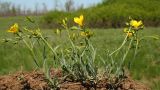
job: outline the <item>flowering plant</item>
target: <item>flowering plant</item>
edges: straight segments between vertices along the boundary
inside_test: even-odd
[[[59,83],[59,79],[55,76],[56,77],[52,78],[50,72],[51,67],[49,62],[48,64],[47,61],[49,56],[53,56],[52,61],[57,64],[58,64],[63,73],[63,77],[62,80],[64,81],[69,80],[67,81],[81,82],[83,85],[88,84],[93,87],[96,87],[96,85],[99,81],[103,79],[107,79],[109,83],[111,83],[111,87],[116,87],[119,83],[125,76],[124,68],[125,66],[125,61],[128,54],[130,50],[134,50],[134,52],[133,59],[134,59],[137,53],[138,47],[140,43],[141,40],[147,37],[150,37],[158,39],[158,38],[153,36],[149,36],[139,37],[138,33],[141,29],[142,30],[144,26],[142,20],[138,21],[133,19],[126,23],[126,27],[124,30],[125,36],[124,40],[120,46],[120,47],[115,50],[112,52],[108,51],[105,57],[102,57],[96,53],[97,48],[94,47],[91,40],[94,35],[93,31],[85,28],[84,19],[85,19],[83,15],[78,16],[80,17],[76,17],[72,20],[78,25],[72,27],[68,27],[67,22],[67,18],[63,19],[61,25],[65,28],[61,30],[56,28],[55,32],[58,38],[58,36],[64,36],[66,39],[67,44],[63,45],[61,43],[58,45],[53,46],[49,41],[47,36],[44,36],[44,35],[38,27],[36,30],[32,30],[25,28],[21,28],[16,22],[13,26],[9,27],[11,28],[7,31],[14,34],[14,39],[11,39],[11,41],[21,42],[22,41],[28,49],[30,52],[37,67],[42,68],[46,77],[53,86],[53,88],[58,88]],[[37,55],[37,49],[35,48],[42,49],[41,53],[42,53],[43,60],[42,65]],[[125,50],[122,56],[117,58],[118,55],[121,50]],[[35,22],[31,18],[27,18],[30,22],[35,24]],[[97,61],[101,63],[101,66],[97,66]],[[64,32],[65,34],[62,33]],[[6,41],[8,40],[3,40]]]

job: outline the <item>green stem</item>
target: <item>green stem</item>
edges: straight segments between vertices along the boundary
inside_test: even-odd
[[[38,67],[40,67],[36,59],[35,52],[34,54],[33,47],[31,48],[30,46],[25,39],[24,39],[20,33],[16,33],[16,35],[20,37],[23,41],[29,50],[30,51],[35,63]]]
[[[44,42],[49,48],[52,52],[53,53],[57,56],[56,52],[55,51],[45,38],[41,35],[40,38],[41,36],[41,38]]]
[[[116,70],[116,74],[120,74],[119,73],[123,66],[125,60],[131,47],[130,47],[133,41],[133,38],[132,38],[126,51],[122,59],[122,62],[121,62],[119,67],[117,71]]]
[[[123,42],[119,48],[114,51],[110,54],[108,55],[110,56],[114,55],[113,54],[121,49],[127,41],[127,36],[128,38],[127,34]]]
[[[30,51],[35,63],[38,67],[40,67],[36,59],[36,57],[34,53],[33,48],[31,48],[27,42],[25,42],[27,41],[22,38],[23,41],[27,47]]]
[[[137,38],[136,42],[136,46],[134,54],[133,60],[130,61],[129,64],[128,68],[130,69],[132,64],[136,57],[138,48],[139,42]]]
[[[110,56],[114,54],[114,53],[118,51],[124,46],[127,41],[128,36],[127,34],[123,42],[119,48],[114,51],[110,54],[108,55]],[[131,30],[131,26],[129,29],[129,33]]]
[[[121,65],[121,67],[124,62],[126,58],[126,56],[127,56],[129,51],[131,47],[132,41],[133,43],[133,37],[130,42],[126,52],[123,57]]]

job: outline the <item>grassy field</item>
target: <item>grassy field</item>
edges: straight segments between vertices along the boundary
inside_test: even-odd
[[[160,88],[160,63],[160,40],[150,39],[146,38],[148,39],[144,40],[142,45],[141,45],[136,58],[132,65],[131,69],[130,70],[131,75],[134,79],[139,80],[143,82],[152,87],[152,90],[159,90]],[[28,50],[24,47],[23,43],[16,45],[9,43],[5,43],[5,44],[1,42],[0,45],[0,74],[5,74],[12,73],[16,71],[23,70],[31,70],[35,69],[35,65],[34,62],[33,62]],[[105,56],[105,51],[109,50],[111,51],[116,49],[121,44],[123,39],[124,39],[124,35],[122,31],[122,29],[93,29],[95,37],[92,38],[94,45],[97,49],[97,53],[102,56]],[[160,28],[146,28],[142,31],[140,31],[141,36],[150,35],[160,35]],[[0,38],[7,38],[12,36],[12,34],[10,34],[3,30],[1,30],[0,33]],[[53,30],[43,30],[45,34],[49,34],[49,39],[54,39],[54,35],[55,35]],[[126,63],[132,58],[132,53],[130,53],[127,58],[128,61]]]
[[[17,23],[21,26],[26,26],[33,27],[33,25],[29,22],[27,21],[26,16],[14,16],[12,17],[0,17],[0,26],[1,24],[0,30],[7,30],[8,28],[8,26],[10,26],[14,24],[15,23]],[[31,18],[37,22],[39,22],[41,17],[42,16],[31,16]]]

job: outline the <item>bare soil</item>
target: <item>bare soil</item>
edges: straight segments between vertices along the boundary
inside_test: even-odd
[[[38,71],[34,71],[30,72],[18,72],[14,74],[8,75],[6,75],[0,76],[0,90],[51,90],[51,86],[48,81],[45,77],[43,73],[44,72]],[[88,84],[86,80],[86,83],[75,82],[65,81],[61,81],[60,85],[59,83],[59,89],[57,90],[151,90],[148,87],[141,83],[133,80],[130,78],[128,77],[123,80],[115,87],[112,87],[115,85],[113,85],[106,80],[108,79],[101,80],[95,84],[94,85],[89,82]],[[51,75],[52,77],[56,76],[60,78],[61,76],[62,78],[62,74],[60,70],[51,70]]]

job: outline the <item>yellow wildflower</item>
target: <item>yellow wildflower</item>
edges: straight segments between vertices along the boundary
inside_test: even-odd
[[[81,36],[90,38],[93,34],[94,33],[89,31],[85,32],[84,31],[80,33]]]
[[[76,17],[74,18],[74,22],[81,26],[83,26],[83,23],[84,19],[83,15],[80,15],[80,17]]]
[[[13,33],[17,33],[19,28],[18,24],[16,23],[13,25],[12,25],[8,31],[9,32]]]
[[[130,23],[130,25],[136,29],[137,29],[144,24],[141,22],[143,21],[139,20],[141,21],[131,20]]]
[[[85,37],[86,35],[86,33],[85,32],[81,32],[80,35]]]
[[[129,37],[133,36],[133,33],[132,32],[128,32],[127,35]]]

